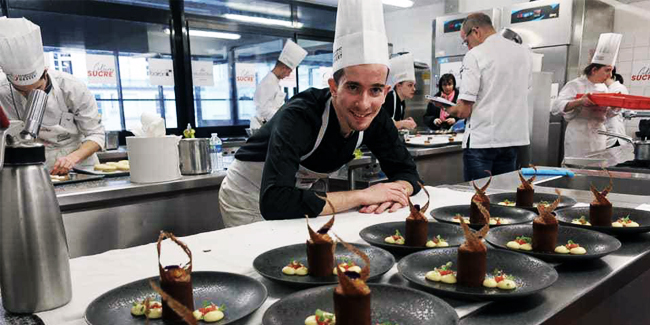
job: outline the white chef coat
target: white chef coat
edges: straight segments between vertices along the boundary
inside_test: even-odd
[[[39,139],[46,147],[46,167],[51,168],[58,158],[65,156],[78,149],[83,142],[92,141],[96,143],[103,149],[104,145],[105,132],[94,96],[89,90],[86,85],[69,74],[51,69],[48,74],[52,87],[47,97],[47,105],[39,135]],[[24,96],[14,89],[4,75],[0,75],[0,103],[11,120],[25,120],[27,115],[26,108],[27,100]],[[78,165],[85,166],[92,166],[99,162],[97,156],[94,154]]]
[[[467,124],[462,148],[497,148],[530,145],[529,125],[528,93],[532,83],[532,59],[529,50],[525,47],[495,34],[490,36],[481,44],[471,49],[464,57],[461,72],[460,93],[458,99],[475,102]]]
[[[623,109],[614,109],[608,117],[606,121],[605,126],[608,132],[616,133],[624,135],[626,134],[624,119],[622,115]],[[624,85],[617,81],[608,86],[608,93],[614,93],[629,94],[628,89]],[[619,139],[615,137],[607,137],[607,148],[611,147],[616,144]]]
[[[598,114],[594,114],[590,108],[577,107],[570,112],[564,112],[564,109],[568,103],[576,99],[576,94],[593,93],[604,93],[608,92],[607,86],[602,83],[596,84],[589,81],[587,77],[583,75],[567,83],[560,92],[557,98],[553,103],[551,110],[554,115],[562,114],[568,123],[565,134],[564,147],[564,153],[565,157],[585,157],[587,153],[606,149],[606,143],[607,137],[596,132],[600,130],[605,131],[605,116]]]
[[[259,129],[263,123],[271,119],[274,115],[284,103],[285,95],[280,84],[280,79],[271,71],[263,78],[257,87],[254,96],[254,102],[256,109],[256,115],[251,122],[251,129]]]

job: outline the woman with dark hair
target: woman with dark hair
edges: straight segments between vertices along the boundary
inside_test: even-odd
[[[608,132],[616,133],[625,135],[626,131],[621,109],[613,109],[608,113],[605,125]],[[630,94],[628,90],[623,84],[623,77],[619,74],[616,73],[616,69],[614,66],[611,77],[606,80],[605,84],[607,85],[609,94],[610,93]],[[620,145],[618,138],[612,137],[607,137],[607,148],[615,147]]]
[[[425,124],[426,125],[433,130],[448,129],[456,122],[456,118],[450,115],[446,112],[430,102],[428,104],[426,112],[423,119]],[[435,94],[435,97],[441,97],[451,102],[456,103],[458,98],[459,93],[456,85],[456,81],[453,74],[448,73],[442,75],[438,83],[438,87],[439,91]]]
[[[587,153],[606,149],[607,137],[596,132],[606,130],[605,125],[608,108],[596,106],[586,95],[576,100],[577,94],[600,93],[610,92],[604,82],[611,77],[612,66],[595,63],[590,63],[583,71],[583,75],[567,83],[562,89],[552,106],[552,113],[556,115],[561,114],[568,123],[566,129],[564,144],[564,157],[584,157]]]

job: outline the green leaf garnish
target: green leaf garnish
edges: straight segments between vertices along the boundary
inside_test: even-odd
[[[395,236],[397,236],[402,237],[401,232],[400,234],[399,230],[396,229],[395,232]]]
[[[571,245],[575,244],[576,243],[572,240],[568,240],[568,244]]]
[[[527,242],[525,243],[530,243],[532,242],[532,238],[530,237],[523,236],[519,236],[515,238],[517,239],[515,240],[519,240]]]
[[[204,300],[203,303],[203,307],[206,308],[210,306],[210,302],[206,300]]]

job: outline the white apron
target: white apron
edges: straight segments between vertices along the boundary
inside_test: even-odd
[[[594,117],[595,114],[590,113],[588,108],[577,108],[582,110],[578,116],[570,121],[567,125],[565,137],[565,157],[576,157],[581,158],[590,153],[606,149],[607,136],[601,135],[596,132],[601,131],[606,131],[604,116],[598,117]]]
[[[233,227],[261,221],[265,221],[260,213],[259,200],[264,162],[256,162],[242,161],[235,159],[228,169],[227,175],[222,182],[219,193],[220,209],[225,227]],[[299,164],[299,169],[296,173],[296,188],[307,190],[311,189],[314,184],[320,180],[325,180],[330,173],[321,173],[313,171]],[[312,155],[319,146],[323,139],[328,126],[330,110],[331,98],[326,103],[326,108],[322,116],[322,124],[315,143],[311,151],[300,158],[301,162],[305,160]],[[356,146],[357,149],[361,146],[363,139],[363,131],[361,131]]]

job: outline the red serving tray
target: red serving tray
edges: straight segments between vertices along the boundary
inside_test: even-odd
[[[597,105],[600,106],[604,106],[619,107],[628,109],[641,110],[650,110],[650,97],[620,94],[618,93],[597,93],[595,94],[588,94],[589,99]],[[579,99],[585,95],[583,94],[576,95],[576,99]]]

